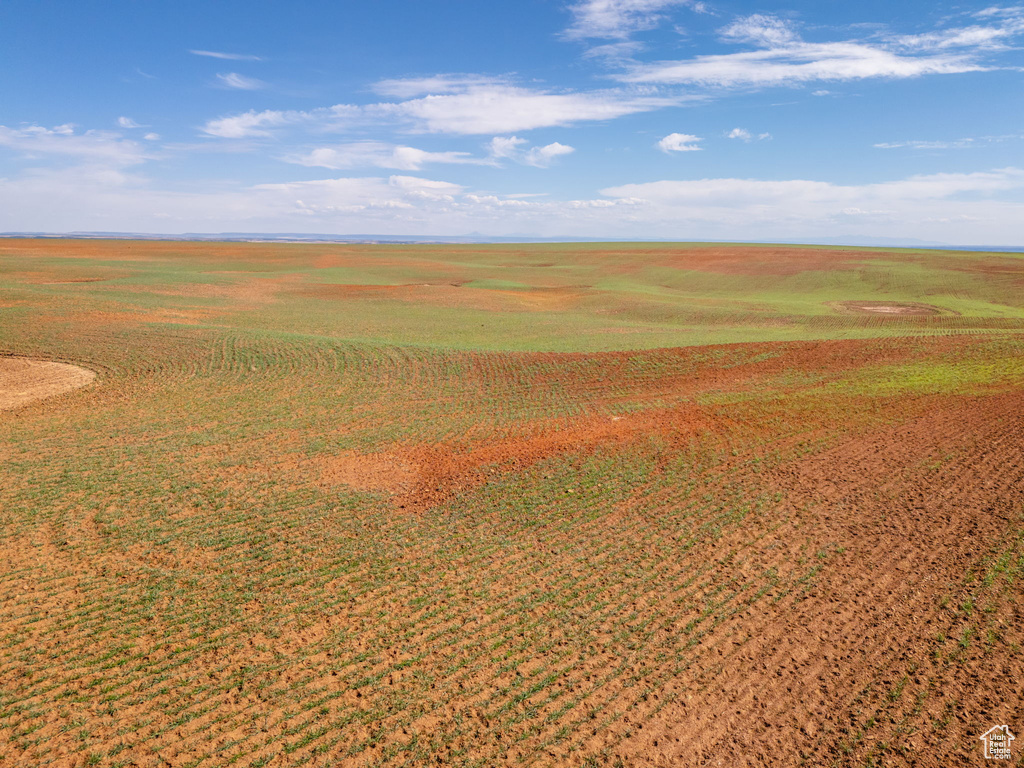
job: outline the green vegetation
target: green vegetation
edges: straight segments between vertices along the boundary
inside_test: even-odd
[[[350,246],[168,243],[127,245],[122,241],[88,243],[90,249],[110,251],[101,258],[86,258],[56,241],[48,242],[50,250],[26,260],[20,247],[0,242],[0,272],[9,308],[45,304],[54,323],[62,317],[71,322],[85,311],[114,313],[160,325],[271,331],[300,335],[313,343],[322,338],[464,350],[581,351],[637,349],[740,342],[875,337],[1006,331],[1024,327],[1024,294],[1016,276],[1024,264],[1024,255],[865,249],[789,249],[793,254],[819,254],[805,263],[778,257],[777,247],[759,256],[749,247],[717,245],[703,270],[694,269],[691,256],[698,244],[583,244],[528,246]],[[854,300],[928,303],[943,311],[938,316],[883,317],[842,313],[834,303]],[[24,268],[57,281],[100,278],[95,282],[53,284],[17,279]]]

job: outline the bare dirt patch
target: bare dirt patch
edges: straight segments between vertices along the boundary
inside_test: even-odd
[[[944,314],[959,314],[951,310],[946,310],[927,304],[912,302],[861,301],[830,302],[831,306],[844,313],[889,316],[928,316]]]
[[[0,410],[13,409],[39,400],[68,392],[90,383],[97,375],[92,371],[78,366],[62,363],[16,358],[0,358]]]
[[[420,472],[417,464],[389,453],[362,454],[351,452],[316,462],[319,470],[321,483],[327,485],[343,484],[362,491],[381,491],[389,493],[407,493],[417,484]]]

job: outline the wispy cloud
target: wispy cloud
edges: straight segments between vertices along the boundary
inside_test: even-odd
[[[598,59],[611,66],[623,66],[632,63],[636,55],[647,47],[638,41],[621,41],[589,47],[583,54],[584,58],[591,59]]]
[[[320,130],[342,130],[360,124],[386,124],[414,132],[470,135],[507,133],[554,126],[566,126],[581,122],[606,120],[680,104],[683,99],[624,89],[583,92],[554,92],[511,85],[502,81],[478,83],[455,83],[444,79],[446,91],[404,101],[361,105],[342,104],[308,111],[252,111],[211,120],[202,129],[208,135],[229,138],[267,136],[272,129],[288,126],[303,126]],[[419,93],[425,86],[423,80],[410,81],[409,90]],[[392,92],[400,90],[402,81],[387,81]]]
[[[756,136],[746,129],[738,127],[736,127],[726,134],[726,137],[732,139],[738,139],[748,143],[757,140],[757,141],[766,140],[771,138],[771,134],[766,132],[757,134]]]
[[[261,80],[231,72],[233,73],[218,73],[216,77],[220,85],[228,88],[244,90],[258,90],[266,87],[266,83]]]
[[[1017,17],[1024,16],[1024,6],[994,6],[975,12],[975,16],[980,18],[1003,17]]]
[[[976,19],[984,19],[987,23],[944,29],[922,34],[893,36],[889,38],[894,45],[910,50],[942,50],[964,48],[982,50],[1004,50],[1010,47],[1009,39],[1024,33],[1024,7],[1017,7],[989,8],[973,14]]]
[[[368,113],[389,116],[410,122],[415,130],[443,133],[480,134],[527,130],[552,126],[568,126],[576,123],[611,119],[640,112],[650,111],[673,103],[671,99],[620,91],[576,92],[561,93],[502,85],[473,86],[463,92],[425,97],[396,104],[374,105],[365,109]]]
[[[117,118],[117,122],[118,126],[125,129],[134,129],[144,127],[129,117],[122,116]]]
[[[525,139],[514,136],[493,138],[489,145],[490,153],[493,158],[510,159],[518,163],[543,168],[550,166],[555,158],[575,152],[573,147],[556,142],[543,146],[526,148],[529,142]]]
[[[828,182],[805,180],[770,181],[730,178],[683,181],[663,181],[626,185],[604,189],[601,193],[614,197],[625,197],[677,204],[700,202],[707,205],[728,205],[732,207],[743,207],[755,204],[779,204],[791,202],[795,205],[808,201],[819,203],[854,205],[880,204],[884,202],[897,203],[902,200],[925,200],[947,198],[967,192],[996,192],[1024,186],[1024,169],[1007,168],[989,172],[919,175],[904,180],[862,185],[839,185]]]
[[[573,24],[563,33],[567,39],[626,39],[635,33],[657,27],[665,17],[665,11],[673,7],[688,6],[701,13],[707,9],[704,3],[687,0],[580,0],[569,7],[574,19]]]
[[[657,142],[656,146],[662,151],[666,153],[690,151],[699,151],[704,149],[696,144],[704,139],[694,135],[678,133],[671,133]]]
[[[684,60],[635,63],[617,78],[623,82],[650,84],[688,84],[715,87],[765,87],[823,81],[848,81],[872,78],[908,78],[931,74],[947,74],[980,71],[988,68],[978,57],[992,48],[991,40],[1002,39],[1024,32],[1024,23],[1011,16],[996,30],[983,33],[976,27],[946,30],[938,33],[876,41],[845,41],[814,43],[804,41],[795,25],[779,17],[756,14],[735,20],[720,31],[724,41],[755,46],[756,50],[725,54],[704,55]]]
[[[902,142],[891,142],[877,143],[873,145],[875,148],[886,149],[908,148],[920,150],[929,150],[963,148],[967,148],[975,145],[974,139],[968,138],[950,141],[930,141],[914,140]]]
[[[755,14],[740,18],[729,24],[721,30],[721,35],[724,39],[736,42],[745,42],[760,46],[773,48],[789,45],[799,41],[799,37],[792,23],[774,16],[759,14]]]
[[[189,52],[195,55],[225,60],[250,61],[263,61],[261,57],[253,55],[231,53],[192,49]]]
[[[418,171],[428,164],[448,164],[500,166],[500,160],[510,160],[517,163],[541,168],[548,167],[557,157],[573,153],[575,148],[556,142],[543,146],[530,147],[527,140],[513,136],[509,137],[495,137],[487,144],[487,156],[477,157],[467,152],[454,151],[432,152],[409,146],[371,140],[352,142],[316,148],[306,153],[286,156],[285,161],[313,167],[322,167],[339,170],[353,168],[374,167],[410,171]]]
[[[434,163],[488,165],[495,162],[488,158],[476,158],[466,152],[432,152],[412,147],[376,141],[361,141],[316,148],[305,154],[284,158],[290,162],[313,167],[323,167],[333,169],[344,169],[362,167],[375,167],[399,170],[418,171],[425,165]]]
[[[203,132],[211,136],[231,139],[270,136],[270,129],[311,122],[316,118],[316,113],[297,111],[265,110],[260,112],[251,110],[244,113],[223,117],[208,121],[203,127]]]
[[[466,92],[470,89],[512,84],[509,78],[475,74],[439,74],[434,76],[386,79],[376,82],[373,86],[373,90],[381,95],[400,99],[409,99],[419,96]]]
[[[119,133],[100,131],[86,131],[78,134],[73,125],[67,124],[50,128],[34,125],[17,129],[0,126],[0,145],[20,152],[26,157],[37,158],[48,156],[65,156],[88,162],[101,163],[116,167],[134,165],[148,159],[143,147],[134,141],[123,139]]]
[[[948,140],[913,140],[877,143],[872,146],[876,148],[885,149],[892,149],[907,148],[917,150],[930,150],[963,149],[977,147],[1007,141],[1024,139],[1024,134],[1007,134],[1003,135],[970,137]]]

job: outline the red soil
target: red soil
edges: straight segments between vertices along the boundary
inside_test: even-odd
[[[413,510],[431,507],[485,481],[496,472],[522,470],[544,459],[568,452],[578,453],[658,436],[671,445],[684,445],[698,433],[720,434],[732,428],[732,409],[698,406],[691,403],[669,407],[649,407],[616,417],[606,410],[622,399],[613,384],[631,378],[628,401],[633,404],[650,403],[666,397],[687,399],[709,392],[740,392],[758,388],[768,378],[796,370],[812,371],[827,378],[867,365],[885,365],[911,359],[918,353],[905,345],[875,345],[853,340],[841,341],[745,344],[657,350],[642,355],[666,363],[694,359],[692,372],[673,376],[663,374],[644,379],[630,372],[638,353],[560,354],[536,353],[521,355],[522,361],[553,362],[546,377],[533,377],[529,385],[540,390],[550,386],[578,401],[590,400],[599,414],[570,420],[541,420],[522,424],[515,438],[488,438],[484,443],[429,445],[392,449],[385,460],[405,466],[400,482],[390,485],[376,480],[383,454],[373,454],[360,459],[354,453],[328,460],[324,476],[352,486],[393,492],[399,507]],[[506,374],[482,356],[474,373],[484,385]],[[717,353],[737,355],[737,363],[719,366],[699,363],[703,357]],[[950,337],[936,343],[951,350],[971,343],[968,337]],[[589,377],[571,364],[583,360],[600,360]],[[344,471],[330,470],[332,460],[340,463]]]
[[[617,728],[596,732],[586,749],[614,754],[627,766],[862,765],[881,754],[883,765],[975,765],[977,736],[994,723],[1013,722],[1022,699],[1006,682],[1024,676],[1024,655],[1006,650],[1024,639],[1024,614],[1018,601],[999,617],[997,657],[980,646],[936,657],[936,635],[956,638],[970,625],[981,635],[990,628],[955,612],[969,590],[962,578],[1024,516],[1024,395],[905,399],[890,414],[895,424],[850,437],[826,452],[792,460],[762,476],[740,473],[754,488],[779,494],[780,502],[761,517],[716,543],[716,551],[746,551],[742,574],[789,568],[805,554],[824,553],[827,561],[802,594],[753,604],[700,640],[698,663],[665,705],[655,698],[631,712],[632,736]],[[542,459],[660,437],[667,452],[687,446],[699,433],[725,435],[738,429],[726,410],[679,405],[620,417],[596,416],[551,428],[539,424],[524,437],[490,441],[478,447],[420,446],[397,456],[367,457],[363,468],[345,458],[348,484],[365,483],[360,473],[400,466],[407,472],[404,484],[389,487],[397,509],[423,510],[488,480],[496,472],[521,471]],[[760,377],[801,367],[828,372],[905,357],[899,346],[882,355],[859,342],[775,345],[778,356],[735,368],[707,369],[677,385],[697,391],[713,386],[754,386]],[[945,696],[953,697],[958,715],[935,734],[946,710]],[[629,357],[609,353],[601,370],[608,376]],[[573,765],[571,758],[556,751],[544,765]],[[824,415],[817,429],[829,430]]]
[[[1024,637],[1024,614],[1018,601],[997,616],[1000,654],[993,657],[977,646],[955,661],[934,656],[939,631],[955,639],[971,621],[955,614],[956,600],[963,598],[962,577],[1024,512],[1024,396],[1016,394],[958,399],[910,421],[843,443],[830,452],[791,462],[762,481],[784,495],[779,509],[796,512],[799,525],[779,528],[759,544],[761,562],[769,564],[806,535],[811,553],[829,547],[842,553],[829,559],[804,597],[787,605],[756,604],[722,631],[703,641],[714,663],[696,678],[684,699],[666,709],[619,749],[630,766],[729,765],[862,765],[881,742],[908,743],[910,752],[883,762],[888,765],[952,766],[978,764],[977,737],[992,724],[1015,721],[1022,699],[1005,681],[1024,676],[1024,655],[1005,650]],[[939,737],[931,727],[951,700],[957,705],[957,716]],[[921,464],[948,454],[957,458],[934,472],[920,472]],[[897,700],[887,693],[907,677]],[[884,714],[876,724],[864,725],[875,710]],[[940,598],[953,594],[953,604],[945,609]],[[854,737],[860,729],[868,731],[859,743]],[[905,736],[893,735],[898,723]],[[914,707],[919,694],[924,706]]]

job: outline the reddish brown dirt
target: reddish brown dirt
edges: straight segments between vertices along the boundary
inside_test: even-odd
[[[761,545],[763,564],[783,559],[772,551],[789,548],[804,535],[811,543],[809,550],[840,552],[828,558],[803,596],[780,605],[760,604],[702,643],[711,658],[684,695],[616,749],[629,766],[866,765],[964,766],[981,764],[977,737],[991,725],[1016,721],[1023,701],[1020,692],[1006,683],[1024,676],[1024,654],[1008,650],[1024,638],[1019,600],[994,619],[1001,633],[994,656],[979,645],[960,654],[935,655],[939,633],[953,639],[978,622],[955,612],[967,589],[960,580],[1024,513],[1024,395],[1015,394],[965,399],[892,429],[882,430],[772,472],[763,482],[783,494],[782,508],[798,513],[797,524],[782,527]],[[933,472],[922,472],[920,466],[939,456],[957,457]],[[947,704],[953,704],[954,718],[936,730]]]
[[[651,411],[619,417],[598,417],[581,420],[554,430],[537,424],[535,434],[517,438],[489,441],[487,445],[467,450],[445,446],[417,447],[409,450],[408,455],[419,469],[418,482],[411,489],[395,498],[398,508],[409,510],[422,510],[436,505],[487,480],[489,476],[504,472],[521,471],[544,459],[569,452],[583,454],[599,447],[605,448],[634,442],[640,437],[658,435],[683,443],[699,431],[714,431],[726,420],[700,408],[690,407]]]
[[[360,454],[353,452],[328,459],[318,459],[313,462],[320,474],[320,482],[325,485],[345,484],[360,491],[381,491],[394,494],[410,492],[416,485],[423,471],[416,463],[392,454]]]
[[[484,444],[450,444],[395,447],[388,453],[363,455],[350,453],[328,459],[312,458],[321,482],[346,484],[361,490],[378,490],[394,494],[396,507],[409,511],[428,509],[476,486],[497,473],[523,470],[542,460],[568,452],[585,453],[597,448],[621,445],[657,436],[670,445],[685,445],[695,434],[721,434],[733,428],[732,410],[688,404],[649,408],[618,416],[603,413],[571,420],[540,420],[522,424],[519,437],[487,440]],[[846,341],[747,344],[741,347],[750,363],[718,366],[706,365],[676,377],[662,375],[648,379],[633,376],[628,399],[632,403],[650,402],[666,396],[683,398],[711,391],[746,391],[767,379],[791,370],[812,370],[827,377],[868,365],[892,364],[913,358],[915,353],[906,346],[889,344],[879,347],[852,340]],[[530,381],[533,387],[553,386],[581,401],[590,395],[596,407],[611,407],[623,397],[601,392],[612,382],[629,378],[628,368],[636,358],[635,353],[604,353],[596,355],[552,355],[540,353],[524,355],[524,359],[563,362],[563,370],[550,373],[550,382],[541,376]],[[719,346],[657,350],[650,354],[669,359],[738,351],[739,346]],[[589,359],[601,360],[595,381],[571,367],[572,360]],[[938,342],[949,350],[970,344],[969,337],[949,337]],[[484,382],[496,372],[482,361],[476,373]],[[286,461],[278,466],[277,473],[293,471],[304,462]]]
[[[62,363],[15,358],[0,358],[0,410],[14,409],[40,400],[65,393],[89,384],[97,376],[94,372],[78,366]]]

